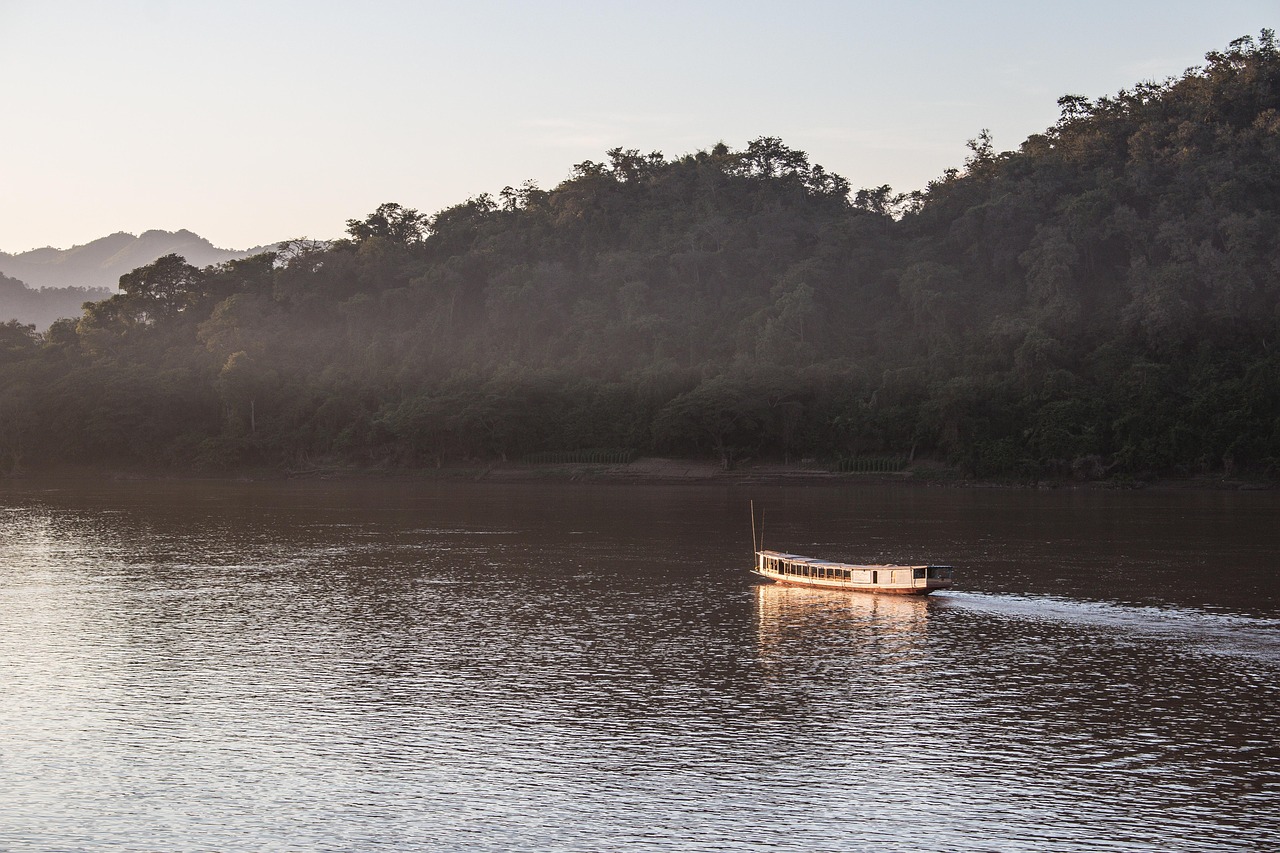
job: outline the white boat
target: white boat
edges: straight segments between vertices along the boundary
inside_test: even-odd
[[[936,564],[914,565],[847,564],[769,550],[757,550],[753,573],[777,583],[818,588],[907,595],[926,595],[936,590],[952,587],[954,578],[953,566]]]
[[[753,573],[776,583],[807,587],[905,595],[926,595],[936,590],[952,587],[954,580],[953,566],[936,564],[914,565],[851,564],[763,549],[763,513],[758,540],[754,507],[751,503],[754,562]]]

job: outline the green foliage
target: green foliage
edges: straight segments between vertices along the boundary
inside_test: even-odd
[[[1013,151],[999,152],[986,130],[971,141],[968,159],[916,194],[895,194],[888,185],[858,191],[773,136],[675,158],[616,147],[548,191],[530,182],[426,216],[392,203],[348,224],[348,238],[329,244],[299,238],[268,254],[200,270],[171,255],[121,277],[121,292],[41,334],[18,322],[0,328],[0,471],[72,459],[226,469],[244,465],[307,466],[322,458],[391,465],[440,465],[492,459],[605,459],[595,448],[712,456],[728,468],[747,458],[837,458],[845,470],[895,470],[909,458],[948,462],[968,477],[1136,478],[1150,474],[1278,472],[1280,450],[1280,58],[1271,32],[1257,38],[1239,39],[1181,77],[1097,98],[1063,96],[1060,120]]]

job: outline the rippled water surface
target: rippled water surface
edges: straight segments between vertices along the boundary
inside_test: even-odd
[[[557,485],[78,483],[0,486],[0,849],[13,850],[1020,850],[1280,850],[1280,501],[1274,493],[1001,492],[879,486],[788,489]],[[751,580],[748,497],[765,508],[765,546],[849,561],[947,561],[957,566],[958,588],[920,600],[764,586]]]

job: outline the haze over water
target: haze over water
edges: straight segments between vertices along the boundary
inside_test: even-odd
[[[0,848],[11,850],[407,849],[956,850],[1265,850],[1280,847],[1280,636],[1276,493],[1008,491],[885,487],[760,488],[465,484],[29,484],[0,489]],[[918,600],[762,586],[751,579],[748,498],[764,509],[766,546],[849,561],[947,561],[957,566],[957,589]]]

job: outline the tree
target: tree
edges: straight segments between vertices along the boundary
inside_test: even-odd
[[[0,323],[0,363],[17,360],[36,353],[39,340],[34,324],[24,324],[16,320],[10,320],[4,323]]]
[[[176,254],[168,254],[119,278],[119,286],[124,298],[120,301],[127,303],[131,311],[148,323],[159,317],[171,316],[185,310],[201,293],[205,274]]]
[[[381,238],[395,245],[406,246],[418,244],[424,240],[428,231],[428,218],[415,210],[403,207],[395,203],[384,203],[363,220],[353,219],[347,221],[347,231],[356,245],[372,238]]]
[[[685,447],[704,445],[708,440],[725,471],[732,469],[743,452],[759,444],[761,440],[761,427],[769,416],[769,400],[747,385],[728,377],[718,377],[702,383],[696,388],[675,398],[656,415],[654,422],[655,439],[668,446]]]

